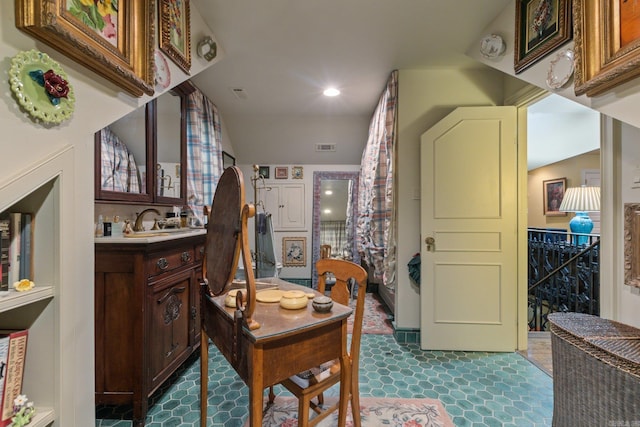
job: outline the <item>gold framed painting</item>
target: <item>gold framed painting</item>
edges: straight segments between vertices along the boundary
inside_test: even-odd
[[[583,0],[574,2],[575,64],[574,87],[576,95],[597,96],[620,85],[640,75],[640,10],[636,11],[632,4],[636,2],[615,0]]]
[[[517,75],[571,39],[572,27],[570,0],[516,0],[516,22],[514,46],[514,70]]]
[[[629,286],[640,287],[640,204],[634,203],[627,203],[624,207],[624,283]]]
[[[556,179],[548,180],[543,181],[543,214],[546,216],[565,216],[568,214],[559,210],[561,204],[566,190],[567,181],[566,178],[560,178]]]
[[[76,0],[15,0],[15,17],[16,27],[40,41],[50,46],[113,83],[133,96],[154,95],[154,89],[155,7],[155,0],[149,0],[110,2],[91,2]]]
[[[160,17],[160,40],[159,45],[160,49],[168,55],[185,73],[189,74],[191,65],[191,45],[190,22],[190,0],[159,0],[158,4]]]

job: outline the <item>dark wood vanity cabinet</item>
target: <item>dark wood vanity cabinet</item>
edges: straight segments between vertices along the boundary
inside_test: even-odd
[[[132,404],[134,425],[143,425],[148,407],[148,399],[153,393],[199,346],[199,289],[201,277],[201,265],[206,235],[202,233],[153,243],[95,243],[95,301],[96,403],[113,405]]]

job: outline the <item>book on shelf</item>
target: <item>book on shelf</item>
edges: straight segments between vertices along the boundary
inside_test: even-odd
[[[33,227],[33,215],[30,213],[22,213],[21,220],[20,254],[19,278],[32,280],[32,253]]]
[[[0,330],[0,340],[4,339],[8,339],[6,362],[4,369],[4,384],[2,390],[0,421],[0,427],[5,427],[12,423],[11,419],[13,415],[14,400],[22,393],[22,387],[27,349],[28,329],[20,330]],[[0,351],[0,358],[2,354]]]
[[[10,234],[10,226],[9,219],[2,218],[0,221],[0,291],[8,291],[9,287],[9,256]]]
[[[10,236],[9,259],[9,286],[15,282],[20,280],[19,274],[20,270],[20,252],[21,226],[22,214],[19,212],[13,212],[9,214],[10,218]]]
[[[332,368],[337,362],[333,360],[332,361],[326,362],[318,366],[302,372],[290,377],[290,380],[294,382],[303,388],[309,387],[311,385],[316,384],[326,379],[330,376],[332,372]]]

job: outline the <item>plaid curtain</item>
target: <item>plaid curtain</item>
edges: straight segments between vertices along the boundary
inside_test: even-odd
[[[186,119],[187,147],[187,202],[191,211],[199,220],[203,222],[203,206],[211,205],[217,184],[223,171],[222,162],[222,138],[220,117],[216,106],[200,91],[196,90],[187,97],[187,115]]]
[[[381,96],[370,124],[368,140],[362,156],[358,198],[358,215],[357,228],[358,250],[369,266],[373,267],[375,278],[381,279],[386,286],[393,287],[395,283],[396,261],[396,244],[394,224],[395,216],[393,186],[393,151],[397,137],[397,102],[398,70],[393,71]]]

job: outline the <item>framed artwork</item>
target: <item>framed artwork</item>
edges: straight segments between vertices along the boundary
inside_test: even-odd
[[[223,169],[225,169],[231,166],[235,166],[236,164],[236,158],[227,153],[223,151],[222,154],[223,165]]]
[[[295,166],[293,167],[292,168],[292,178],[295,179],[303,179],[303,167],[301,166]]]
[[[288,177],[288,167],[275,167],[275,178],[278,179],[287,179]]]
[[[514,69],[517,74],[529,67],[565,43],[572,39],[571,0],[516,0],[516,23],[514,45]]]
[[[624,282],[628,286],[640,287],[640,204],[632,203],[627,203],[624,207]]]
[[[306,237],[284,237],[282,242],[283,254],[283,266],[306,266]]]
[[[270,178],[270,170],[269,166],[259,166],[259,175],[263,177],[261,178],[268,179]]]
[[[576,95],[597,96],[640,75],[640,13],[634,11],[635,2],[627,1],[601,0],[586,0],[574,2],[575,53],[575,64],[574,87]]]
[[[113,83],[130,94],[137,97],[154,94],[155,4],[154,0],[119,2],[118,7],[114,7],[114,2],[91,2],[72,0],[15,0],[15,13],[16,27],[38,40],[50,46]]]
[[[164,52],[186,73],[190,74],[191,58],[190,10],[190,0],[159,0],[158,4],[160,17],[159,32],[160,36],[159,45],[160,49]]]
[[[559,209],[561,203],[566,189],[566,178],[559,178],[557,179],[543,181],[543,213],[547,216],[566,216],[567,212],[561,212]]]

